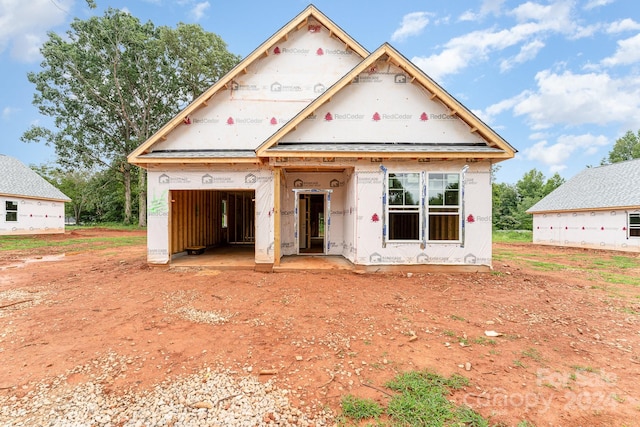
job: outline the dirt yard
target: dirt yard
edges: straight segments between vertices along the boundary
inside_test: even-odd
[[[275,380],[277,387],[291,389],[291,402],[303,408],[330,408],[339,414],[341,397],[347,394],[388,402],[384,384],[400,371],[429,369],[446,376],[456,372],[470,379],[470,386],[450,396],[454,402],[471,406],[494,424],[514,426],[524,419],[537,426],[640,426],[640,258],[638,254],[536,246],[528,244],[494,244],[494,272],[473,274],[327,273],[260,273],[249,271],[180,270],[147,266],[144,244],[107,249],[81,249],[76,246],[19,251],[0,250],[0,394],[23,396],[37,385],[65,374],[67,383],[80,384],[89,378],[73,368],[88,364],[110,351],[126,358],[127,368],[115,370],[103,382],[109,394],[129,389],[147,389],[166,379],[199,371],[204,367],[229,368],[242,375]],[[109,235],[145,233],[93,229],[40,238],[54,240]]]

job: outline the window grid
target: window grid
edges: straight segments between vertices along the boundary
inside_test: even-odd
[[[628,217],[629,231],[629,237],[640,237],[640,213],[630,213]]]
[[[10,201],[6,201],[5,204],[5,221],[8,222],[15,222],[17,221],[18,211],[18,204],[15,202]]]

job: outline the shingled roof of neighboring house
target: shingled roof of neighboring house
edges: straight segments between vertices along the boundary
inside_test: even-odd
[[[585,169],[552,192],[529,209],[527,213],[532,213],[600,209],[615,208],[640,208],[640,159],[636,159],[603,166]]]
[[[11,196],[62,201],[67,202],[72,200],[66,195],[16,158],[0,154],[0,196]]]

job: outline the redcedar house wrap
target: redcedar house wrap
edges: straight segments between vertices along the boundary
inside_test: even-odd
[[[514,157],[515,149],[395,49],[386,42],[371,54],[313,6],[309,6],[128,156],[130,162],[148,169],[148,263],[165,264],[192,246],[215,247],[230,244],[245,244],[254,246],[256,268],[267,270],[279,265],[282,257],[308,254],[341,256],[363,269],[385,266],[447,266],[455,270],[489,270],[492,256],[492,206],[490,172],[492,164]]]

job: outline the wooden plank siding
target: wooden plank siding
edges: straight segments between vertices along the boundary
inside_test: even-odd
[[[232,243],[255,244],[255,214],[254,201],[255,193],[251,191],[190,190],[172,190],[171,194],[170,237],[171,254],[182,252],[187,248],[197,246],[212,247]],[[223,199],[227,201],[227,209],[228,215],[227,222],[228,228],[222,228],[222,207]]]
[[[208,190],[172,190],[171,195],[171,204],[170,245],[172,254],[185,251],[187,247],[199,246],[210,247],[226,243],[226,234],[222,226],[222,200],[227,197],[227,192]]]

